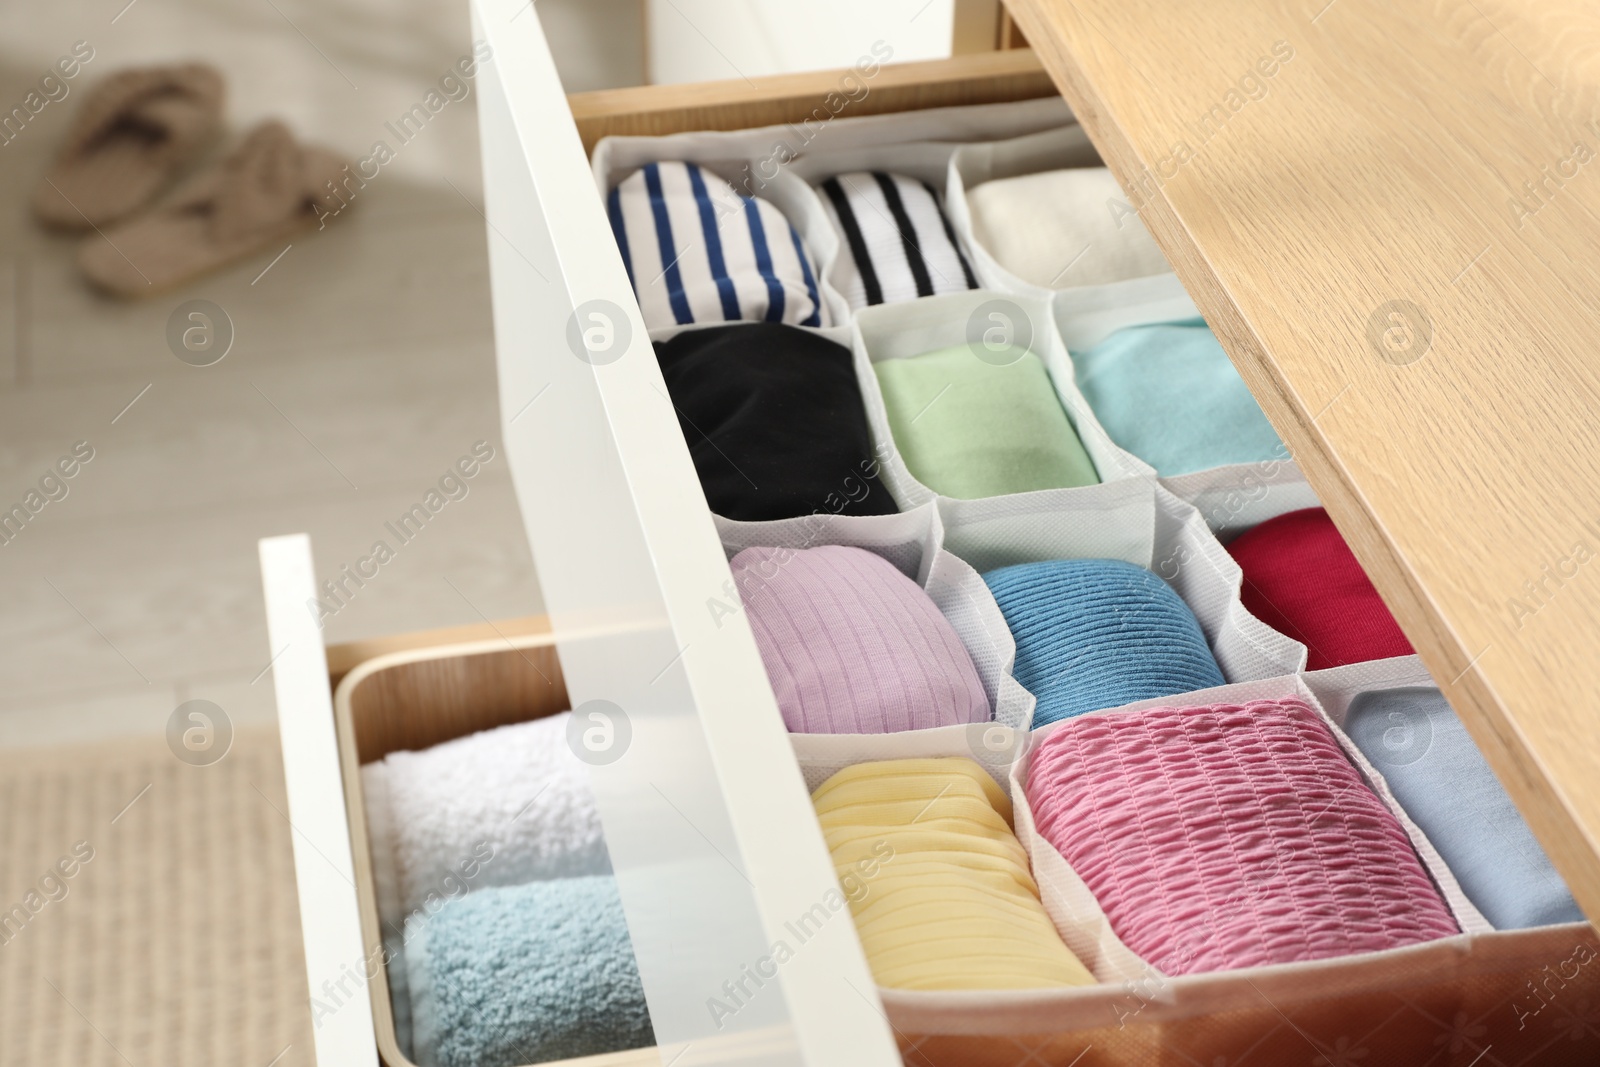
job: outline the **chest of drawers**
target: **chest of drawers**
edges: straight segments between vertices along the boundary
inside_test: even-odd
[[[800,151],[837,122],[1055,96],[1058,85],[1412,639],[1586,908],[1600,906],[1592,733],[1594,598],[1577,576],[1538,586],[1537,617],[1505,624],[1505,605],[1600,514],[1588,428],[1596,392],[1584,359],[1600,197],[1573,181],[1506,226],[1485,221],[1500,188],[1576,137],[1596,79],[1555,26],[1569,13],[1439,9],[1426,16],[1382,12],[1383,28],[1352,28],[1373,12],[1238,3],[1168,15],[1125,5],[1017,0],[1011,10],[1037,48],[812,75],[563,96],[537,20],[474,6],[475,35],[490,47],[479,98],[503,433],[550,617],[326,650],[305,602],[316,582],[304,539],[271,539],[262,550],[312,992],[363,968],[375,981],[316,1012],[319,1062],[402,1064],[374,954],[379,948],[358,779],[359,762],[569,706],[606,708],[628,737],[627,758],[592,769],[660,1049],[596,1058],[592,1063],[1047,1064],[1373,1062],[1590,1064],[1600,1053],[1585,962],[1597,952],[1588,930],[1572,926],[1438,944],[1381,965],[1333,960],[1295,975],[1119,982],[1068,999],[921,997],[876,991],[850,925],[829,923],[780,969],[772,991],[726,1028],[705,1012],[706,994],[769,953],[785,925],[835,888],[834,875],[748,625],[707,608],[730,589],[724,542],[703,497],[595,186],[588,157],[601,138],[776,127]],[[1476,109],[1429,102],[1462,88]]]

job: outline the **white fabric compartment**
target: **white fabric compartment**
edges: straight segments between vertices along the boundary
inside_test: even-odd
[[[1176,495],[1196,505],[1204,513],[1214,533],[1236,532],[1284,512],[1317,505],[1317,500],[1294,463],[1287,447],[1280,444],[1281,454],[1270,459],[1226,465],[1160,479],[1163,485]],[[1069,353],[1088,351],[1120,329],[1203,317],[1175,274],[1169,273],[1103,285],[1063,290],[1055,294],[1052,305],[1058,331],[1069,354],[1069,365],[1076,387],[1077,367]],[[1270,504],[1264,500],[1269,490],[1274,499]]]
[[[868,144],[835,151],[814,152],[796,160],[790,170],[816,188],[822,182],[837,175],[865,171],[878,171],[926,183],[934,192],[950,228],[948,234],[935,235],[930,243],[926,234],[921,234],[923,246],[936,245],[947,237],[961,252],[976,278],[977,274],[972,251],[950,219],[945,192],[949,161],[959,146],[949,142],[923,141],[894,144]],[[839,250],[829,271],[829,282],[847,299],[853,287],[860,284],[858,271],[853,267],[848,246],[841,232],[839,236]],[[964,276],[932,277],[936,289],[961,292],[967,284]],[[825,194],[819,190],[818,195],[831,222],[834,217],[826,205]],[[886,216],[880,222],[889,222]]]
[[[1318,698],[1329,717],[1343,729],[1350,706],[1357,697],[1366,692],[1393,689],[1416,688],[1436,689],[1440,688],[1417,655],[1409,655],[1361,662],[1321,670],[1304,672],[1304,682]]]
[[[827,120],[735,131],[703,131],[656,137],[605,137],[597,144],[590,161],[602,199],[616,183],[646,163],[670,160],[691,161],[731,183],[737,191],[772,201],[792,223],[817,263],[817,284],[829,327],[848,325],[851,309],[832,281],[841,240],[807,176],[815,172],[801,168],[808,156],[826,152],[846,153],[835,158],[875,159],[882,152],[904,158],[944,196],[945,175],[955,144],[920,144],[940,140],[963,142],[1021,135],[1073,123],[1071,112],[1059,97],[1005,104],[935,109],[850,119],[847,107]],[[651,331],[652,340],[661,340],[686,327],[660,327]],[[697,323],[689,329],[721,323]]]
[[[728,559],[747,548],[758,546],[799,550],[824,545],[849,545],[878,554],[919,585],[948,620],[971,657],[990,704],[992,724],[1022,729],[1031,721],[1036,700],[1011,674],[1015,659],[1015,644],[998,606],[981,577],[969,564],[941,549],[940,518],[937,509],[930,505],[897,514],[877,516],[814,515],[770,522],[741,522],[714,517]],[[742,610],[736,589],[728,588],[712,610],[715,617],[730,606]],[[913,733],[938,733],[941,729]]]
[[[1025,280],[1001,263],[978,236],[967,197],[968,192],[992,181],[1060,170],[1103,167],[1103,163],[1081,127],[1074,126],[1010,139],[962,146],[951,158],[946,185],[947,209],[960,237],[973,249],[976,269],[984,286],[1049,299],[1057,292],[1074,287],[1071,278],[1075,256],[1090,251],[1062,248],[1062,264],[1067,284],[1039,284]],[[1144,231],[1144,226],[1130,205],[1125,216],[1113,221],[1108,205],[1100,204],[1093,209],[1107,214],[1101,222],[1114,227],[1119,220],[1124,230],[1133,225]],[[1110,187],[1121,202],[1121,191],[1113,182]],[[1134,239],[1153,243],[1146,232]],[[1117,240],[1128,238],[1131,234],[1118,233]]]
[[[862,309],[855,316],[853,344],[858,377],[875,443],[884,457],[884,483],[902,508],[913,508],[936,498],[935,492],[915,478],[895,447],[883,396],[873,364],[887,360],[914,357],[945,348],[972,343],[969,338],[975,321],[990,322],[985,310],[1005,321],[994,323],[1018,343],[1028,334],[1028,347],[1044,364],[1058,398],[1103,484],[1121,479],[1152,476],[1152,469],[1116,445],[1107,435],[1073,381],[1070,358],[1056,330],[1048,301],[1026,296],[1014,297],[981,289]],[[1080,493],[1095,486],[1046,490],[1022,496]]]
[[[979,288],[970,257],[943,210],[941,193],[931,184],[897,171],[856,171],[827,178],[816,187],[825,210],[842,241],[829,279],[854,310],[878,304],[899,303],[943,293],[961,292]]]
[[[1090,890],[1060,853],[1037,833],[1025,787],[1033,756],[1040,744],[1056,730],[1087,717],[1123,714],[1150,707],[1199,707],[1216,704],[1238,704],[1261,699],[1300,699],[1317,712],[1370,788],[1400,822],[1464,935],[1489,933],[1493,929],[1464,895],[1452,874],[1427,839],[1396,802],[1386,783],[1329,715],[1301,676],[1293,675],[1138,702],[1118,708],[1093,712],[1034,730],[1011,768],[1011,787],[1018,836],[1028,851],[1045,905],[1068,947],[1104,982],[1167,976],[1122,944]],[[1251,969],[1259,973],[1288,972],[1311,965],[1299,963]],[[1383,956],[1403,949],[1361,955]]]
[[[660,136],[611,136],[598,141],[592,156],[597,182],[604,194],[627,171],[652,160],[741,160],[752,167],[732,183],[747,194],[758,195],[775,172],[793,167],[804,176],[813,176],[800,168],[800,160],[823,153],[861,151],[869,153],[891,146],[920,142],[947,142],[953,147],[966,143],[1015,138],[1076,123],[1070,109],[1061,97],[1050,97],[1020,102],[926,109],[852,118],[847,107],[825,119],[731,131],[696,131]],[[943,192],[944,174],[940,172],[935,183]]]
[[[1028,732],[992,722],[939,727],[934,729],[882,734],[790,734],[790,740],[808,790],[814,791],[835,773],[857,763],[916,758],[964,757],[976,761],[1010,795],[1012,787],[1010,768],[1027,744]]]
[[[980,574],[1001,566],[1052,559],[1085,558],[1119,559],[1152,570],[1177,592],[1194,613],[1226,680],[1232,683],[1292,674],[1305,668],[1306,647],[1272,629],[1246,611],[1239,599],[1243,573],[1207,528],[1199,512],[1149,479],[1133,479],[1074,490],[1060,490],[973,501],[939,500],[946,549],[971,564]]]
[[[788,169],[813,186],[829,177],[853,171],[880,171],[899,174],[932,184],[943,202],[950,159],[963,145],[954,142],[928,140],[861,144],[833,150],[812,151],[795,160]]]
[[[1305,646],[1274,629],[1248,612],[1242,602],[1243,571],[1211,532],[1199,512],[1160,486],[1155,490],[1156,518],[1156,561],[1152,569],[1193,607],[1226,678],[1231,682],[1303,671],[1309,654]]]
[[[1329,715],[1305,677],[1289,674],[1087,713],[1109,716],[1157,706],[1191,707],[1265,699],[1299,698],[1318,712],[1363,778],[1401,823],[1463,933],[1433,942],[1361,955],[1171,978],[1139,957],[1118,938],[1091,892],[1062,856],[1038,834],[1024,789],[1032,754],[1040,742],[1072,719],[1031,731],[996,730],[985,740],[975,727],[948,727],[911,733],[875,735],[791,735],[791,742],[808,787],[813,790],[834,773],[856,763],[910,758],[963,757],[974,759],[992,775],[1002,775],[1013,804],[1015,830],[1027,853],[1046,910],[1066,944],[1102,985],[1068,990],[939,992],[880,990],[897,1024],[917,1032],[991,1034],[1050,1032],[1105,1025],[1111,999],[1135,990],[1173,1019],[1222,1010],[1253,988],[1250,998],[1302,995],[1330,978],[1379,985],[1423,971],[1454,967],[1473,974],[1471,960],[1482,952],[1491,960],[1518,947],[1493,931],[1467,899],[1429,842],[1399,807],[1382,780]],[[1387,661],[1383,671],[1320,672],[1319,688],[1344,704],[1372,684],[1413,678],[1420,665],[1410,659]],[[1544,946],[1567,944],[1578,925],[1529,932]]]
[[[1078,287],[1054,292],[1051,301],[1057,327],[1068,349],[1082,351],[1092,348],[1115,332],[1126,327],[1203,317],[1175,273],[1168,272],[1101,285]]]
[[[851,312],[843,297],[826,282],[839,248],[839,238],[811,186],[784,170],[763,188],[758,196],[774,205],[796,230],[814,262],[824,327],[838,326],[847,323]],[[614,184],[646,164],[668,160],[690,161],[738,189],[748,160],[642,152],[641,139],[607,138],[595,151],[593,165],[603,200]],[[680,244],[685,250],[699,243],[699,234],[681,235]],[[650,286],[660,284],[659,274],[654,280],[638,279],[639,284]],[[724,321],[706,321],[693,325],[725,325]],[[653,329],[651,336],[669,327],[661,324]]]
[[[1163,487],[1199,510],[1211,530],[1223,543],[1265,521],[1294,511],[1321,506],[1320,501],[1285,447],[1281,457],[1245,464],[1233,464],[1160,480]]]

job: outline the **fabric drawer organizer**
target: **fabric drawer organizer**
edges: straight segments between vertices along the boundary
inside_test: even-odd
[[[1026,989],[881,988],[891,1021],[929,1062],[1012,1064],[1022,1042],[1045,1062],[1083,1067],[1134,1062],[1335,1063],[1343,1046],[1319,1045],[1272,1017],[1279,1007],[1302,1019],[1327,995],[1363,996],[1374,1021],[1408,1012],[1465,1018],[1478,1047],[1517,1047],[1516,1026],[1530,1008],[1509,1001],[1508,974],[1531,973],[1589,943],[1578,923],[1521,931],[1494,931],[1462,889],[1455,875],[1342,728],[1346,710],[1365,692],[1432,685],[1413,656],[1307,674],[1305,647],[1251,615],[1241,600],[1241,571],[1221,541],[1318,502],[1285,451],[1168,478],[1113,439],[1086,397],[1076,360],[1120,331],[1193,318],[1194,306],[1170,272],[1063,289],[1026,283],[977,241],[965,191],[984,182],[1099,161],[1060,101],[951,109],[831,122],[798,159],[773,151],[792,131],[764,130],[605,140],[593,152],[593,173],[602,195],[647,162],[690,161],[711,178],[764,198],[784,216],[815,261],[820,326],[770,326],[841,346],[849,359],[867,422],[871,473],[899,511],[854,514],[852,482],[864,469],[818,478],[807,515],[764,521],[713,515],[738,585],[756,567],[780,573],[802,552],[836,545],[862,549],[887,565],[873,582],[893,584],[890,570],[925,594],[969,658],[974,678],[950,683],[967,694],[951,725],[894,732],[791,733],[796,758],[812,791],[854,766],[973,760],[993,781],[1051,927],[1096,984]],[[1136,954],[1118,934],[1121,898],[1098,901],[1082,873],[1047,838],[1026,789],[1030,770],[1053,735],[1135,717],[1147,708],[1252,707],[1297,708],[1295,727],[1332,741],[1322,752],[1363,796],[1367,815],[1392,831],[1386,845],[1415,860],[1407,887],[1436,895],[1413,943],[1292,962],[1206,957],[1192,972],[1156,950]],[[1142,569],[1189,610],[1225,684],[1104,708],[1031,729],[1038,700],[1018,679],[1018,642],[984,576],[1002,568],[1059,560],[1106,561]],[[962,345],[977,349],[991,324],[1036,358],[1097,479],[1096,483],[966,499],[940,494],[914,476],[895,436],[879,366]],[[839,230],[840,209],[821,185],[833,176],[894,174],[906,198],[922,187],[939,195],[952,228],[948,244],[924,250],[930,296],[864,307],[868,287]],[[658,345],[702,343],[712,330],[741,330],[698,316],[650,331]],[[904,273],[889,285],[892,240],[878,287],[887,301],[923,290],[907,251]],[[1255,1046],[1239,1047],[1239,1028],[1178,1025],[1207,1016],[1260,1019]],[[893,944],[901,964],[923,966],[879,923],[868,941]],[[1423,1063],[1439,1052],[1430,1029],[1405,1062]],[[1593,996],[1600,984],[1585,973],[1570,981]],[[750,610],[733,591],[720,610]],[[864,227],[861,239],[885,240],[883,227]],[[923,205],[913,227],[933,232]],[[791,684],[773,677],[781,701]]]
[[[1186,425],[1181,415],[1192,396],[1206,396],[1230,431],[1216,444],[1195,453],[1200,463],[1241,452],[1248,460],[1164,479],[1177,492],[1234,467],[1289,462],[1287,455],[1208,331],[1182,323],[1198,321],[1198,312],[1173,275],[1165,272],[1096,285],[1057,288],[1028,283],[998,264],[974,233],[967,190],[1021,174],[1097,166],[1099,158],[1058,100],[831,122],[797,158],[787,146],[794,138],[788,129],[607,138],[596,147],[592,161],[597,188],[605,198],[648,164],[683,161],[699,169],[712,203],[727,185],[786,216],[821,274],[822,335],[851,347],[883,484],[903,509],[937,495],[913,474],[905,454],[916,442],[895,440],[893,422],[902,427],[922,410],[893,415],[878,377],[885,360],[927,356],[999,335],[1041,359],[1067,421],[1079,473],[1060,472],[1034,484],[1064,486],[1156,474],[1149,460],[1194,450],[1210,436],[1206,425]],[[1159,375],[1142,370],[1171,346],[1129,339],[1140,331],[1185,330],[1203,337],[1204,357],[1163,364]],[[861,274],[851,250],[869,237],[876,246],[892,300],[877,306],[860,306]],[[1106,391],[1124,445],[1152,449],[1146,458],[1130,453],[1107,432],[1079,384],[1085,372],[1074,365],[1074,357],[1091,359],[1089,384],[1097,396]],[[647,316],[654,342],[721,323],[726,315],[673,316]],[[841,227],[836,178],[851,179],[848,201],[865,217],[852,231]],[[882,200],[880,185],[917,190],[915,218],[904,202],[896,212]],[[664,302],[665,271],[653,281],[636,277],[646,308]],[[631,246],[655,237],[655,228],[630,220],[622,242]],[[742,239],[741,211],[712,207],[712,218],[730,217],[730,239]],[[810,488],[817,510],[844,494]],[[1032,488],[1003,478],[988,482],[996,493]],[[692,215],[695,207],[686,201],[664,213]],[[979,358],[998,365],[1014,359],[985,352]],[[955,496],[985,496],[981,477],[976,492],[957,488]],[[758,517],[727,501],[729,512],[748,519]],[[937,224],[931,202],[936,196],[945,210]],[[765,352],[767,344],[751,334],[750,349]],[[685,260],[703,254],[697,246],[683,249]],[[701,440],[686,416],[685,435]],[[1160,419],[1140,418],[1147,409],[1161,411]],[[1099,350],[1114,343],[1123,347],[1103,356]],[[997,433],[1017,429],[996,421]],[[724,498],[712,492],[713,511]],[[938,295],[909,300],[920,291]]]
[[[1117,561],[1144,569],[1165,582],[1193,614],[1225,680],[1242,681],[1290,674],[1304,667],[1304,647],[1269,628],[1243,610],[1239,600],[1240,573],[1193,509],[1150,480],[1130,480],[1086,489],[977,501],[939,500],[893,516],[815,516],[779,522],[741,523],[717,517],[718,530],[730,560],[754,546],[791,553],[823,545],[853,545],[879,555],[921,586],[955,630],[972,659],[994,712],[991,721],[1010,727],[1026,727],[1033,719],[1036,700],[1013,676],[1017,644],[981,572],[1021,563],[1064,559]]]
[[[868,307],[846,233],[822,266],[824,280],[853,311],[846,319],[881,479],[903,511],[899,516],[853,517],[819,502],[818,515],[762,524],[716,520],[729,557],[752,545],[795,550],[822,544],[855,544],[882,555],[923,586],[960,634],[995,706],[994,722],[881,734],[792,734],[807,784],[814,789],[845,767],[861,762],[948,757],[972,758],[1011,788],[1013,762],[1029,750],[1032,696],[1015,679],[1015,642],[991,598],[974,580],[997,567],[1048,559],[1119,559],[1150,569],[1192,609],[1229,685],[1203,694],[1216,700],[1301,699],[1322,714],[1304,682],[1304,649],[1256,620],[1239,602],[1240,569],[1217,541],[1318,502],[1229,367],[1231,413],[1256,420],[1245,433],[1248,460],[1166,477],[1104,427],[1083,385],[1109,339],[1198,316],[1193,304],[1170,272],[1066,289],[1030,284],[1005,268],[976,236],[966,191],[990,181],[1060,168],[1093,166],[1099,162],[1077,126],[1025,130],[994,121],[980,138],[955,125],[963,109],[835,123],[808,150],[779,170],[809,183],[837,222],[836,192],[817,188],[836,175],[887,174],[937,190],[976,287],[947,268],[928,280],[934,295],[894,301],[908,286],[883,287],[884,303]],[[1124,956],[1116,968],[1058,912],[1057,928],[1083,962],[1102,961],[1095,976],[1118,987],[1021,994],[884,990],[893,1021],[909,1033],[943,1034],[1084,1032],[1058,1059],[1064,1065],[1092,1046],[1083,1062],[1123,1062],[1121,1055],[1154,1055],[1159,1036],[1130,1037],[1122,1025],[1130,1000],[1151,1019],[1259,1006],[1251,983],[1302,1006],[1330,982],[1406,985],[1440,973],[1446,985],[1505,966],[1495,954],[1522,936],[1522,950],[1565,952],[1577,929],[1554,927],[1519,935],[1493,932],[1455,884],[1454,877],[1349,740],[1338,734],[1340,751],[1407,836],[1462,932],[1376,953],[1192,976],[1163,976],[1147,961]],[[965,501],[942,495],[913,475],[885,398],[879,364],[963,345],[976,349],[991,324],[1038,357],[1100,483]],[[747,175],[763,175],[763,150],[783,137],[779,130],[604,141],[595,153],[595,174],[602,189],[623,161],[667,152],[676,158],[745,158]],[[1287,1027],[1275,1037],[1278,1059],[1264,1046],[1250,1054],[1267,1064],[1303,1055],[1303,1040]],[[1229,1064],[1244,1050],[1220,1044],[1187,1050],[1196,1063],[1225,1055]],[[1037,867],[1034,872],[1048,905],[1061,880]],[[1038,115],[1040,105],[981,109],[991,115]],[[1096,905],[1087,926],[1104,933],[1107,921]],[[1186,704],[1200,699],[1186,694],[1147,703]],[[1017,831],[1031,833],[1025,802]],[[1210,388],[1198,378],[1182,388]],[[1027,710],[1010,698],[1020,690]]]
[[[972,1050],[978,1035],[1007,1035],[1052,1064],[1141,1062],[1260,1064],[1339,1062],[1334,1053],[1379,1044],[1399,1062],[1426,1063],[1451,1041],[1452,1025],[1465,1034],[1455,1045],[1466,1062],[1490,1045],[1515,1052],[1502,1063],[1584,1063],[1584,1053],[1558,1021],[1533,1043],[1532,1018],[1567,993],[1569,1014],[1591,1002],[1600,980],[1588,976],[1587,962],[1597,958],[1588,926],[1581,921],[1513,931],[1495,931],[1470,900],[1434,845],[1397,801],[1384,778],[1342,730],[1346,710],[1366,693],[1432,684],[1415,656],[1262,679],[1100,711],[1034,731],[953,726],[896,735],[791,735],[807,783],[814,789],[848,767],[897,759],[936,760],[974,759],[1011,799],[1016,835],[1026,849],[1042,901],[1065,945],[1097,978],[1094,986],[1026,991],[880,989],[895,1028],[920,1037],[916,1048],[933,1063],[1007,1062]],[[1136,717],[1142,709],[1202,709],[1218,705],[1247,707],[1256,702],[1303,707],[1302,720],[1333,741],[1348,777],[1341,789],[1361,791],[1373,816],[1397,828],[1429,895],[1440,902],[1429,921],[1438,935],[1398,947],[1319,959],[1180,973],[1130,949],[1081,875],[1043,835],[1028,793],[1029,774],[1051,735],[1089,721]],[[1417,1032],[1413,1040],[1376,1032],[1384,1019],[1402,1019]],[[1230,915],[1252,896],[1237,889],[1223,901]],[[1345,997],[1332,1018],[1317,1015],[1320,1001]],[[1217,1027],[1184,1025],[1203,1015],[1219,1019]],[[1320,1040],[1331,1025],[1348,1038]],[[1324,811],[1310,809],[1311,824],[1328,821]]]
[[[1095,985],[1053,989],[999,990],[882,989],[881,994],[896,1028],[927,1036],[920,1045],[934,1062],[968,1062],[958,1050],[974,1035],[1072,1034],[1071,1058],[1091,1043],[1108,1064],[1172,1047],[1170,1029],[1184,1019],[1257,1010],[1262,996],[1298,1016],[1332,990],[1361,988],[1375,1011],[1470,1012],[1513,1047],[1517,1021],[1542,1007],[1532,994],[1517,1002],[1500,976],[1583,955],[1589,934],[1582,922],[1505,933],[1491,930],[1432,844],[1395,800],[1384,779],[1340,731],[1349,709],[1368,693],[1428,685],[1428,676],[1413,656],[1318,672],[1299,672],[1305,650],[1238,610],[1237,572],[1198,511],[1149,480],[1130,480],[1090,490],[973,502],[938,501],[896,516],[816,516],[779,523],[716,522],[729,558],[760,547],[797,551],[825,545],[858,545],[925,590],[966,646],[996,718],[988,721],[895,733],[790,735],[807,786],[815,789],[846,768],[870,762],[973,759],[1010,800],[1017,840],[1026,851],[1041,905],[1064,946],[1095,976]],[[1042,835],[1026,786],[1031,765],[1052,735],[1086,721],[1133,715],[1148,707],[1248,706],[1259,701],[1303,703],[1339,743],[1351,774],[1396,821],[1459,932],[1376,952],[1188,974],[1129,948],[1077,870]],[[1119,559],[1148,566],[1185,597],[1228,671],[1228,685],[1106,709],[1033,731],[1022,728],[1033,700],[1010,676],[1010,634],[976,569],[1072,556]],[[1306,1040],[1292,1028],[1261,1025],[1260,1063],[1296,1062]],[[437,927],[440,937],[462,923],[482,922],[475,912],[552,891],[522,888],[473,892],[470,912]],[[432,753],[479,753],[507,729],[565,733],[562,715],[450,743]],[[1185,1056],[1238,1055],[1236,1038],[1182,1030]],[[565,850],[581,865],[593,847],[578,821]],[[430,967],[430,935],[424,932],[417,960],[399,956],[412,974]],[[522,951],[565,952],[530,928]],[[381,787],[369,766],[369,808],[378,807]],[[619,1003],[605,1020],[621,1026],[631,1010]],[[1585,970],[1558,980],[1588,990]],[[515,791],[485,817],[521,799]],[[574,861],[536,861],[559,871]],[[559,1032],[545,1049],[564,1049]],[[599,914],[586,897],[582,915]],[[561,911],[546,901],[541,915]],[[408,755],[391,766],[423,759]]]

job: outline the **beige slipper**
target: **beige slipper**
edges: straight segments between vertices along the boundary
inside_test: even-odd
[[[205,64],[166,66],[119,71],[94,89],[78,112],[53,167],[37,189],[32,204],[38,219],[48,225],[72,230],[106,225],[144,206],[198,156],[219,130],[224,98],[224,82],[218,70]]]
[[[230,156],[187,182],[149,213],[87,240],[79,257],[79,267],[93,283],[118,296],[139,296],[160,291],[268,247],[343,207],[335,191],[347,165],[330,151],[298,144],[283,123],[269,120],[256,127]]]

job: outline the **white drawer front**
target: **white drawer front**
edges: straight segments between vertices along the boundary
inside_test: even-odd
[[[290,820],[318,1064],[375,1067],[378,1063],[371,1005],[364,980],[365,957],[327,664],[317,618],[306,606],[317,598],[310,539],[302,534],[262,539],[260,556]]]
[[[769,969],[775,943],[794,941],[786,926],[837,893],[837,881],[751,633],[743,616],[720,617],[706,607],[731,588],[731,575],[537,19],[509,18],[506,7],[481,0],[473,5],[476,33],[493,51],[481,79],[480,118],[504,439],[574,708],[599,700],[622,711],[619,722],[588,719],[628,745],[615,762],[595,761],[592,776],[663,1060],[713,1062],[736,1050],[739,1063],[896,1064],[899,1059],[849,916],[830,920],[754,991],[745,974]],[[585,329],[600,346],[592,354],[579,339]]]

